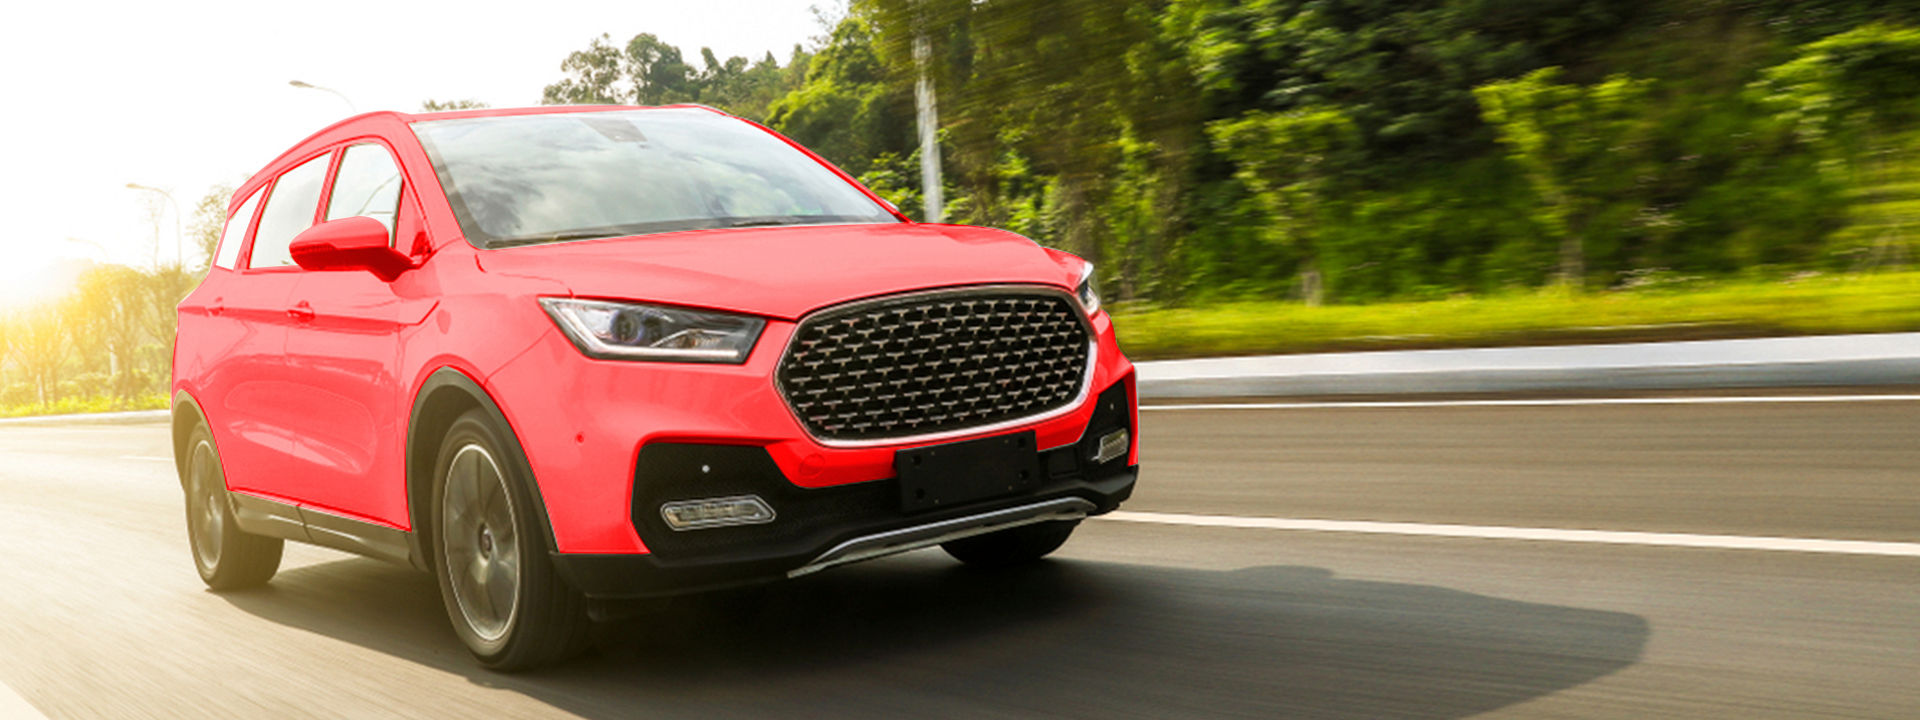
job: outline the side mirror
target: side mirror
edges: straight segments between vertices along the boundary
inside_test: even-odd
[[[389,243],[389,232],[383,224],[369,217],[349,217],[323,222],[311,227],[296,236],[289,247],[292,258],[299,267],[314,271],[337,270],[367,270],[389,282],[414,265],[410,257],[393,249]]]

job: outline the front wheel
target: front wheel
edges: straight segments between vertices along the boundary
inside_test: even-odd
[[[532,485],[504,451],[511,440],[477,409],[454,421],[441,447],[435,474],[433,528],[434,563],[446,609],[458,636],[483,666],[502,671],[526,669],[564,660],[584,646],[589,626],[581,596],[555,573],[543,529],[532,506]]]
[[[189,540],[197,571],[205,584],[213,590],[233,590],[265,584],[276,572],[282,557],[284,542],[280,539],[249,534],[241,530],[235,520],[220,460],[209,429],[201,422],[191,432],[185,448],[188,455],[182,469]]]
[[[1061,547],[1078,525],[1079,520],[1042,522],[942,543],[941,547],[950,555],[968,564],[993,567],[1010,566],[1038,560]]]

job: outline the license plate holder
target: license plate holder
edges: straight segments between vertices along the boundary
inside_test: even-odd
[[[901,508],[905,512],[922,512],[1020,492],[1038,487],[1042,474],[1035,445],[1035,431],[1029,431],[895,451],[894,468],[899,484]]]

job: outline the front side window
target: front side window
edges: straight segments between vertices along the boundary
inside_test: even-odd
[[[262,212],[249,263],[251,269],[294,265],[288,246],[296,235],[313,225],[319,199],[331,156],[329,152],[312,159],[284,173],[274,184]]]
[[[362,216],[377,220],[387,228],[390,244],[393,236],[402,183],[400,172],[390,153],[380,144],[360,144],[348,148],[341,160],[328,205],[325,220]]]
[[[826,167],[772,135],[740,120],[697,109],[655,109],[441,120],[413,124],[469,241],[484,248],[590,238],[728,227],[899,222],[894,215]]]
[[[257,192],[248,198],[229,220],[222,234],[220,242],[213,264],[218,267],[226,269],[235,269],[238,256],[248,229],[252,222],[261,194]]]

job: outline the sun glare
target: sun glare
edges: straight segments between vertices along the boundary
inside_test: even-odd
[[[87,256],[104,254],[98,246],[82,241],[70,240],[48,249],[54,252],[28,254],[16,262],[0,264],[0,313],[9,313],[47,303],[57,302],[72,291],[81,273],[100,262]]]

